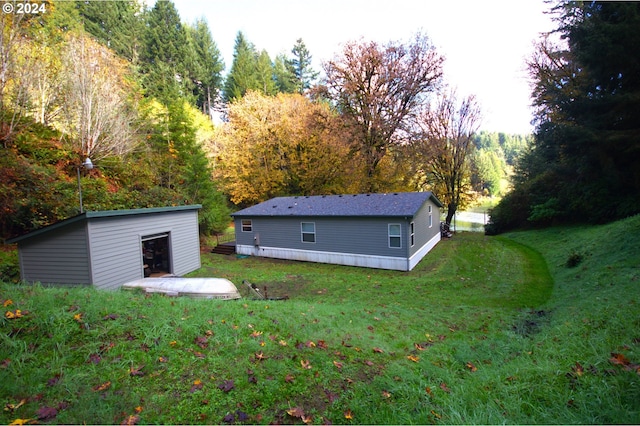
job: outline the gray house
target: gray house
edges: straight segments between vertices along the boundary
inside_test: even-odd
[[[24,235],[7,241],[18,244],[18,248],[21,277],[24,281],[54,284],[79,284],[92,285],[104,289],[115,289],[127,282],[145,277],[169,274],[182,275],[201,267],[198,225],[198,212],[200,205],[184,206],[127,210],[89,211]]]
[[[275,258],[407,271],[413,269],[418,263],[440,240],[439,222],[441,203],[431,192],[278,197],[234,213],[236,244],[236,253]]]

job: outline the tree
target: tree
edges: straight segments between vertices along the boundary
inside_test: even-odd
[[[403,133],[409,130],[411,121],[429,93],[436,89],[441,78],[443,57],[436,52],[426,36],[418,34],[409,46],[393,42],[383,46],[375,42],[353,42],[347,43],[341,55],[323,65],[327,76],[327,95],[333,101],[344,118],[353,135],[352,150],[362,156],[365,166],[364,191],[376,192],[382,186],[378,174],[378,166],[389,149],[402,143],[405,138]]]
[[[64,121],[64,129],[77,143],[82,156],[89,156],[95,159],[113,155],[122,155],[129,152],[134,148],[136,141],[131,123],[135,122],[136,108],[131,105],[130,91],[134,89],[128,85],[128,73],[127,64],[121,59],[115,56],[112,51],[94,41],[85,35],[70,36],[63,55],[64,73],[67,84],[65,88]]]
[[[156,97],[167,102],[178,97],[186,98],[191,101],[193,91],[187,64],[190,52],[185,29],[181,23],[179,14],[173,3],[167,0],[156,1],[154,6],[148,14],[147,23],[144,40],[144,47],[140,55],[142,76],[147,95]]]
[[[554,33],[543,38],[527,63],[533,84],[532,98],[536,111],[536,131],[532,147],[517,163],[513,194],[502,201],[492,216],[493,231],[506,230],[509,226],[544,225],[561,222],[605,222],[640,212],[640,116],[640,38],[637,29],[640,24],[640,3],[594,2],[560,2],[554,8],[558,28]],[[560,35],[560,42],[552,42],[552,35]],[[519,217],[507,217],[516,213]]]
[[[202,19],[196,21],[194,26],[186,25],[187,38],[192,51],[192,62],[189,66],[189,74],[192,81],[193,89],[193,94],[195,98],[196,104],[205,114],[210,115],[214,100],[218,97],[222,84],[222,78],[221,73],[224,68],[224,64],[217,46],[212,37],[206,21]]]
[[[137,64],[143,40],[144,26],[144,20],[142,14],[142,5],[136,0],[127,0],[123,1],[98,2],[88,1],[75,1],[76,6],[83,21],[85,30],[92,35],[100,42],[114,51],[119,55],[132,63]]]
[[[237,100],[229,106],[229,121],[222,129],[218,137],[218,163],[216,171],[226,192],[235,205],[248,205],[281,195],[310,195],[343,192],[350,180],[355,180],[345,162],[348,147],[342,142],[336,121],[338,117],[326,104],[314,103],[301,95],[283,94],[268,97],[256,92],[249,92],[241,99]]]
[[[458,104],[456,92],[452,90],[447,92],[443,91],[439,94],[435,103],[422,111],[419,117],[417,137],[412,151],[415,159],[422,169],[425,180],[424,185],[430,188],[447,207],[446,223],[450,224],[453,217],[458,208],[462,207],[472,198],[470,177],[471,171],[471,157],[474,148],[473,137],[480,124],[480,109],[473,95],[465,98]]]
[[[299,37],[291,52],[294,55],[290,62],[290,67],[293,71],[293,73],[296,83],[296,91],[301,94],[310,88],[313,82],[318,76],[319,73],[313,69],[311,65],[312,61],[312,57],[303,40]]]
[[[224,88],[224,99],[228,102],[242,97],[249,90],[259,90],[259,83],[255,72],[257,64],[257,53],[253,44],[247,40],[242,32],[238,32],[235,41],[233,62],[230,70],[226,78]]]
[[[275,58],[273,70],[277,93],[298,93],[298,83],[289,59],[284,54],[280,54]]]

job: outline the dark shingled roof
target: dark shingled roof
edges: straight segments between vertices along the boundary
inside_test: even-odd
[[[259,204],[239,211],[232,215],[237,217],[260,216],[322,216],[343,217],[348,216],[391,217],[414,216],[425,202],[430,198],[438,207],[442,207],[441,202],[430,192],[406,192],[404,193],[335,195],[315,196],[295,196],[274,198]]]

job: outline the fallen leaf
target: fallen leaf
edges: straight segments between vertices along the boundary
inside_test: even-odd
[[[317,347],[323,349],[328,349],[328,347],[325,341],[323,340],[318,340],[317,343]]]
[[[194,339],[195,344],[202,348],[202,349],[206,349],[208,346],[208,337],[204,336],[199,336]]]
[[[116,314],[108,314],[101,319],[106,320],[116,320],[118,317],[118,315]]]
[[[234,381],[232,380],[225,380],[224,382],[217,387],[224,392],[229,392],[235,388]]]
[[[301,366],[305,369],[310,369],[312,368],[309,361],[307,360],[301,360]]]
[[[193,383],[193,384],[190,390],[190,393],[193,393],[197,391],[197,390],[201,390],[203,387],[203,383],[198,379],[196,379]]]
[[[17,319],[22,317],[28,314],[30,312],[28,311],[23,311],[19,309],[17,309],[13,311],[6,311],[5,314],[5,318],[10,319]]]
[[[93,353],[89,355],[89,361],[88,359],[87,363],[99,364],[101,360],[101,356],[97,353]]]
[[[428,385],[425,389],[426,393],[430,396],[433,396],[433,394],[431,389]]]
[[[450,391],[450,390],[446,384],[445,382],[441,382],[439,386],[444,392],[449,393]]]
[[[391,393],[385,390],[382,391],[382,396],[385,398],[389,398],[391,397]]]
[[[471,362],[467,362],[466,365],[466,366],[471,372],[475,372],[477,371],[477,367]]]
[[[75,314],[73,317],[74,320],[78,322],[81,322],[83,317],[83,315],[80,311],[80,313]]]
[[[3,302],[3,307],[7,307],[13,304],[13,301],[10,299],[8,299]]]
[[[249,335],[254,338],[255,338],[263,334],[263,332],[261,331],[254,331]]]
[[[630,364],[629,360],[624,356],[626,355],[619,353],[615,353],[611,352],[611,358],[608,360],[612,363],[616,365],[621,365],[625,366]]]
[[[334,366],[335,366],[339,369],[342,369],[343,365],[342,363],[334,360],[333,362]]]
[[[288,414],[293,417],[301,418],[304,416],[304,412],[302,408],[297,406],[288,410],[287,409],[287,414]]]
[[[345,419],[350,420],[354,419],[353,418],[353,414],[351,410],[349,409],[347,409],[344,413],[344,415]]]
[[[56,409],[52,407],[45,406],[40,408],[39,408],[36,413],[38,420],[48,420],[52,419],[56,417],[58,413],[57,409]]]
[[[165,357],[163,356],[159,356],[161,357],[158,357],[158,362],[163,363],[165,363],[169,360]]]
[[[285,381],[286,383],[290,383],[294,382],[295,378],[296,377],[291,374],[287,374],[285,377]]]
[[[112,382],[108,381],[107,382],[97,385],[92,388],[94,391],[99,392],[104,391],[109,389],[111,385],[111,383]]]
[[[139,366],[141,367],[131,367],[129,370],[129,375],[133,377],[137,376],[140,377],[145,375],[145,373],[141,370],[145,367],[143,366]]]
[[[381,349],[377,347],[374,347],[373,350],[374,353],[383,353],[385,352]]]
[[[579,377],[583,375],[584,371],[584,369],[582,365],[578,362],[576,362],[574,366],[572,368],[573,373],[577,376]]]
[[[284,340],[280,340],[279,343],[279,345],[283,346],[287,346],[287,342]]]
[[[22,399],[18,404],[14,404],[8,403],[5,405],[4,411],[7,411],[12,412],[17,409],[19,408],[27,402],[27,400],[26,399]]]
[[[267,358],[262,351],[255,353],[254,356],[256,361],[262,361],[266,359],[268,359]]]
[[[55,374],[54,376],[47,381],[47,386],[55,386],[60,380],[61,379],[61,375],[59,374]]]
[[[143,411],[143,407],[142,406],[139,406],[135,407],[134,411],[138,414],[142,412]]]
[[[408,358],[407,359],[411,360],[409,361],[417,362],[419,361],[419,357],[418,356],[410,355],[406,357]]]
[[[120,425],[127,426],[137,425],[140,419],[139,416],[135,415],[129,415]]]
[[[34,419],[23,419],[17,418],[19,419],[15,419],[8,425],[13,426],[21,426],[27,424],[32,424],[34,423]]]

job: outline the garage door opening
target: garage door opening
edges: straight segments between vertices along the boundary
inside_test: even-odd
[[[171,268],[169,238],[169,233],[163,233],[161,234],[155,234],[141,237],[143,261],[143,277],[161,277],[172,273]]]

